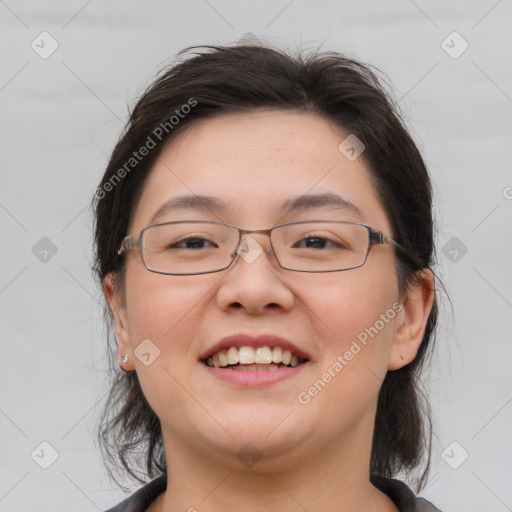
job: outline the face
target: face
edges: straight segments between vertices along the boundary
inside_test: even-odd
[[[184,451],[240,464],[240,450],[246,445],[274,465],[356,445],[370,443],[378,391],[387,370],[400,367],[413,359],[421,338],[422,317],[416,333],[406,332],[407,312],[400,300],[393,251],[389,244],[372,246],[365,265],[348,271],[323,273],[294,272],[281,268],[268,250],[270,241],[264,234],[252,234],[251,247],[264,249],[254,259],[237,257],[230,268],[216,273],[181,276],[164,275],[147,271],[137,250],[127,251],[124,301],[108,296],[115,313],[115,330],[120,354],[129,353],[130,362],[122,366],[137,372],[145,396],[161,422],[166,450]],[[258,113],[222,115],[196,123],[174,138],[160,155],[150,173],[132,218],[128,234],[136,235],[150,223],[178,220],[211,220],[224,222],[246,229],[263,229],[294,220],[323,219],[361,222],[391,236],[390,223],[370,179],[370,172],[362,157],[350,162],[337,148],[348,134],[313,114],[267,111]],[[307,362],[292,369],[267,370],[264,374],[286,372],[277,379],[253,378],[258,370],[250,370],[252,377],[225,378],[236,370],[209,368],[201,358],[224,337],[235,334],[278,336],[291,342],[293,351],[307,355]],[[358,208],[359,212],[326,206],[280,214],[280,204],[299,195],[337,194]],[[167,211],[153,222],[151,217],[163,203],[181,194],[214,196],[225,204],[225,210],[212,212],[188,208]]]

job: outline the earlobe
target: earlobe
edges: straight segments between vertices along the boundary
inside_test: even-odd
[[[108,304],[113,316],[115,338],[118,351],[118,363],[121,368],[127,371],[131,371],[135,369],[132,358],[128,356],[132,353],[125,303],[119,296],[119,292],[116,292],[114,284],[114,277],[113,273],[109,273],[103,280],[103,291]]]
[[[396,370],[412,362],[414,359],[423,340],[425,329],[435,299],[434,278],[433,273],[428,269],[423,269],[419,274],[417,282],[411,283],[403,300],[403,308],[400,314],[397,318],[396,328],[388,366],[388,370]]]

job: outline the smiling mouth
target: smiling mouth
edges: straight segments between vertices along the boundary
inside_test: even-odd
[[[275,370],[282,368],[286,368],[295,367],[305,363],[308,359],[301,358],[294,354],[289,350],[284,350],[280,347],[271,347],[267,346],[255,347],[249,346],[235,347],[233,346],[228,349],[222,349],[202,362],[208,366],[212,367],[242,371]]]

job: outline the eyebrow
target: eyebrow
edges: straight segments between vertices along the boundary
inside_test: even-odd
[[[284,216],[292,213],[296,213],[320,209],[326,209],[338,212],[346,213],[350,213],[362,219],[364,218],[360,209],[353,203],[339,195],[332,193],[323,193],[319,194],[308,194],[291,197],[284,201],[279,208],[279,213]],[[151,225],[160,217],[170,212],[180,210],[197,210],[205,213],[224,214],[230,209],[228,205],[216,197],[204,195],[182,195],[170,199],[164,203],[155,211],[150,220]]]
[[[305,211],[309,211],[322,208],[344,213],[351,213],[363,220],[362,211],[353,203],[339,195],[332,193],[322,193],[320,194],[308,194],[292,197],[286,200],[281,206],[280,213],[284,215]]]

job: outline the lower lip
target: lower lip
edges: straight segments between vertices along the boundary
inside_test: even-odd
[[[202,365],[210,374],[219,379],[234,384],[242,386],[256,386],[269,385],[292,377],[297,375],[305,368],[308,363],[307,362],[297,366],[282,368],[275,370],[236,370],[221,368],[211,367],[203,363]]]

